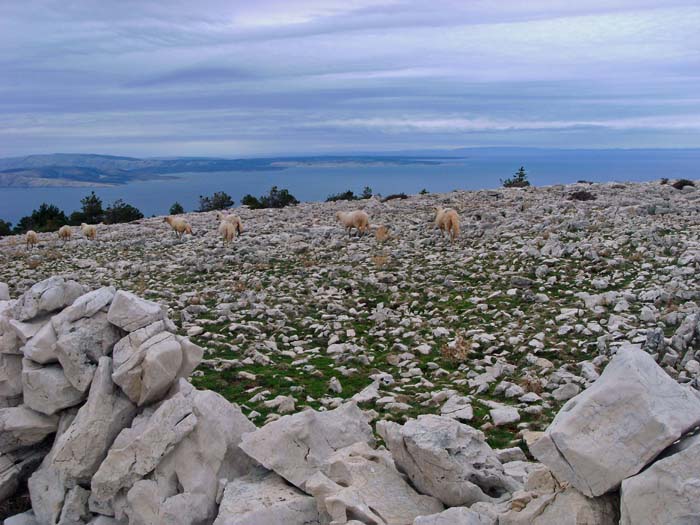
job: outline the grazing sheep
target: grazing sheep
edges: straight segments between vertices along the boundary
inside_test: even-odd
[[[228,243],[234,240],[237,234],[238,229],[236,225],[226,220],[221,220],[218,230],[222,236],[225,243]]]
[[[83,234],[87,239],[91,240],[95,240],[96,238],[97,229],[95,225],[89,225],[85,223],[81,223],[81,230]]]
[[[444,209],[441,206],[436,208],[435,224],[440,230],[440,231],[443,236],[446,232],[450,237],[453,244],[460,232],[459,217],[456,211],[450,208]]]
[[[71,239],[72,235],[72,231],[70,227],[71,226],[65,225],[58,230],[58,238],[64,241],[68,241]]]
[[[25,236],[26,244],[26,248],[29,249],[35,246],[38,242],[39,241],[38,236],[36,232],[32,230],[28,230],[30,231],[27,231]]]
[[[230,223],[234,225],[235,229],[236,235],[240,236],[243,230],[242,226],[242,222],[239,216],[232,214],[225,214],[221,212],[217,211],[216,214],[217,219],[221,221],[225,221]],[[220,229],[221,232],[221,226]]]
[[[177,237],[180,238],[185,234],[192,234],[192,229],[190,225],[185,219],[179,218],[169,216],[165,217],[163,222],[167,222],[171,227]]]
[[[389,231],[387,227],[382,225],[377,228],[375,234],[377,241],[383,242],[389,239],[390,235],[389,236]]]
[[[369,218],[366,212],[360,210],[356,210],[351,212],[336,212],[336,218],[345,228],[349,235],[351,234],[353,228],[355,228],[361,237],[369,228]]]

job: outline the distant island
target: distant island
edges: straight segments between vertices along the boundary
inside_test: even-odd
[[[442,159],[395,156],[356,156],[292,157],[238,159],[212,158],[141,158],[88,154],[48,154],[0,159],[0,187],[101,187],[121,185],[137,181],[172,178],[173,174],[184,173],[240,171],[278,171],[300,166],[317,167],[341,166],[420,165],[440,164]]]

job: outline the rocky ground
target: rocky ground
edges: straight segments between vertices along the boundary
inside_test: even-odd
[[[177,240],[160,217],[99,228],[96,243],[83,239],[76,228],[73,241],[61,243],[54,234],[41,234],[39,247],[28,252],[21,237],[0,238],[0,281],[8,282],[13,299],[37,282],[55,274],[74,279],[92,288],[112,285],[166,305],[179,333],[204,348],[204,359],[191,378],[194,386],[211,389],[241,406],[244,414],[258,425],[306,408],[333,409],[352,396],[378,420],[403,422],[420,414],[442,414],[483,430],[491,446],[521,445],[524,430],[544,430],[562,404],[595,381],[619,346],[630,341],[644,347],[678,382],[695,384],[700,371],[697,340],[700,252],[700,191],[652,182],[643,184],[589,184],[412,196],[404,200],[304,204],[280,210],[236,210],[243,220],[244,234],[228,247],[219,238],[214,212],[185,214],[195,233]],[[390,226],[390,240],[348,237],[333,219],[336,211],[357,208],[368,211],[372,224]],[[454,207],[462,216],[462,234],[454,246],[440,237],[431,224],[435,205]],[[571,193],[583,190],[595,195],[595,201],[570,200]]]

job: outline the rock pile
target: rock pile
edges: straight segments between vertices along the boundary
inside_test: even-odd
[[[647,352],[632,344],[622,346],[593,385],[568,400],[544,434],[527,436],[536,461],[529,461],[520,448],[493,450],[482,433],[462,422],[451,411],[444,415],[422,415],[403,424],[380,420],[375,429],[387,447],[377,447],[370,415],[351,401],[329,411],[307,410],[282,417],[257,429],[234,403],[211,391],[195,389],[186,379],[201,361],[202,349],[178,334],[160,305],[108,286],[90,292],[76,282],[56,277],[37,283],[16,300],[0,300],[0,362],[7,373],[0,381],[0,501],[9,498],[26,479],[33,509],[5,520],[6,525],[153,525],[157,524],[272,525],[613,525],[689,523],[700,521],[700,433],[700,395],[689,385],[681,385],[668,375]]]

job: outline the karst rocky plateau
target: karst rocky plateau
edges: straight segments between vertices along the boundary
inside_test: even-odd
[[[582,184],[415,195],[405,199],[303,204],[282,209],[235,209],[243,222],[243,234],[230,244],[221,241],[214,212],[184,214],[194,233],[178,239],[159,216],[121,225],[100,225],[94,242],[76,234],[66,243],[52,233],[41,233],[38,246],[29,250],[20,236],[0,238],[0,497],[6,525],[212,524],[217,525],[516,525],[700,524],[700,190],[655,182]],[[349,235],[334,221],[337,210],[365,209],[373,226],[388,226],[389,238]],[[455,244],[440,236],[433,224],[435,206],[453,207],[461,216],[461,233]],[[592,194],[591,201],[571,198],[579,190]]]

